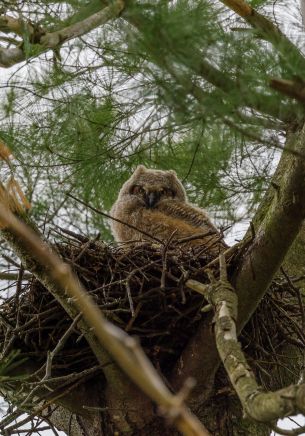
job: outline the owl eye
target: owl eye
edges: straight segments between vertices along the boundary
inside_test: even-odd
[[[163,188],[161,192],[163,193],[161,194],[168,196],[166,197],[170,197],[174,198],[175,196],[175,191],[171,190],[173,189],[167,188]]]
[[[142,187],[138,185],[135,185],[131,187],[130,192],[131,194],[135,195],[143,193],[144,191]]]

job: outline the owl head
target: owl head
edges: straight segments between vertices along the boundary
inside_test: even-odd
[[[140,200],[142,204],[149,208],[155,208],[162,200],[171,199],[176,199],[183,202],[186,202],[186,193],[175,172],[171,170],[168,171],[149,169],[142,165],[139,165],[131,176],[124,184],[120,192],[119,197],[128,196],[132,196]]]

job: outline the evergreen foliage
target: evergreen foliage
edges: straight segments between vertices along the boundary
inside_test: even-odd
[[[2,91],[0,136],[11,148],[16,158],[16,172],[27,187],[27,194],[34,205],[31,213],[41,222],[57,219],[75,226],[87,225],[89,232],[101,228],[104,237],[109,237],[108,225],[102,217],[91,214],[70,200],[62,201],[65,194],[70,192],[94,206],[108,211],[122,183],[139,162],[151,167],[175,169],[184,182],[192,201],[211,210],[220,224],[232,224],[250,216],[261,197],[274,167],[273,161],[282,142],[281,136],[289,124],[303,115],[302,107],[269,87],[270,77],[292,78],[303,73],[293,52],[290,58],[283,58],[281,50],[264,39],[259,33],[232,16],[220,2],[179,0],[175,2],[159,1],[129,4],[124,16],[64,45],[59,52],[47,53],[7,72],[1,82]],[[49,31],[57,30],[85,19],[100,8],[99,2],[46,2],[38,6],[36,2],[18,3],[25,16]],[[251,4],[266,15],[274,13],[276,17],[293,20],[291,9],[288,16],[285,3],[278,3],[271,10],[272,2],[252,0]],[[7,5],[6,13],[14,13],[14,5]],[[295,42],[302,50],[302,42],[294,35]],[[35,47],[29,41],[31,57]]]
[[[182,181],[192,202],[207,209],[218,226],[229,226],[252,218],[257,207],[270,201],[271,207],[256,219],[272,215],[275,201],[264,196],[289,133],[300,132],[304,119],[304,96],[296,100],[274,88],[272,78],[295,86],[304,93],[305,83],[304,33],[298,1],[247,0],[256,11],[242,19],[220,0],[126,1],[122,10],[82,33],[76,28],[116,3],[103,0],[48,0],[41,2],[34,0],[2,1],[0,6],[0,159],[1,183],[15,176],[32,206],[28,212],[50,241],[61,225],[73,239],[75,229],[83,245],[76,257],[88,262],[95,276],[101,262],[98,256],[96,266],[84,254],[90,247],[90,236],[100,233],[102,240],[111,241],[109,223],[103,214],[95,213],[89,206],[108,212],[124,182],[139,164],[161,169],[174,169]],[[256,271],[251,249],[261,243],[246,240],[247,254],[239,257],[250,261],[246,268],[240,267],[238,255],[236,271],[245,273],[238,286],[246,290],[246,298],[239,298],[239,318],[249,319],[270,283],[272,274],[276,272],[300,227],[304,211],[291,211],[288,204],[286,234],[271,257],[273,237],[283,225],[279,220],[269,232],[257,256]],[[282,318],[292,290],[302,312],[301,292],[283,270],[289,289],[287,300],[273,295],[281,300],[281,314],[274,323],[267,303],[265,317],[271,323],[263,332],[274,353],[274,348],[269,339],[270,332],[275,339],[283,326]],[[18,353],[9,355],[0,365],[0,380],[11,371],[17,373],[24,359]],[[248,424],[239,420],[240,407],[233,400],[229,407],[235,408],[230,424],[241,433],[250,434]],[[5,239],[1,243],[0,267],[18,267]],[[289,199],[278,203],[283,210],[290,201],[289,171],[294,164],[291,160],[281,186]],[[32,270],[17,250],[23,265],[19,268],[16,300],[18,305],[23,274]],[[128,270],[126,281],[120,273],[116,281],[110,267],[110,283],[126,285],[132,273]],[[14,153],[12,159],[1,156],[2,142]],[[9,280],[0,297],[5,300],[13,290]],[[6,61],[2,55],[11,48],[16,51],[12,61]],[[162,256],[162,278],[167,260],[166,247]],[[299,202],[293,202],[302,208],[302,189],[296,190]],[[253,270],[263,276],[262,281],[256,286]],[[5,21],[4,16],[12,17],[14,33]],[[296,177],[298,188],[304,178],[301,170]],[[256,321],[257,329],[249,329],[260,336],[260,320]],[[299,215],[291,227],[289,213]],[[280,386],[289,379],[280,373]],[[67,29],[75,29],[68,37],[63,37]],[[104,283],[91,286],[99,292]],[[253,360],[260,366],[260,357],[255,354]],[[8,329],[15,337],[16,331],[7,323]],[[59,41],[52,46],[49,35]],[[287,336],[296,339],[287,327]],[[277,195],[281,189],[273,182]],[[5,71],[1,64],[8,66],[15,64]],[[292,318],[289,314],[287,324],[289,328]],[[32,317],[25,304],[26,315]],[[304,340],[297,322],[295,326]],[[137,273],[145,275],[140,266]],[[174,284],[180,287],[180,277]],[[270,241],[268,252],[263,251]],[[104,247],[97,241],[96,248]]]

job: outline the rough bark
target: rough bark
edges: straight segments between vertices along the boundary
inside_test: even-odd
[[[300,231],[305,214],[305,162],[303,158],[284,153],[278,173],[282,173],[278,184],[273,184],[273,193],[268,210],[260,226],[255,228],[255,236],[253,241],[245,252],[233,276],[233,282],[237,290],[240,302],[238,322],[238,330],[240,331],[254,311],[271,281],[281,265],[290,247]],[[305,155],[305,126],[296,136],[293,149]]]
[[[255,235],[237,264],[232,279],[238,294],[240,305],[238,321],[238,331],[240,331],[253,313],[268,287],[272,279],[280,267],[289,249],[299,232],[305,215],[305,168],[304,159],[293,154],[284,152],[275,174],[275,181],[271,186],[264,198],[254,220]],[[190,399],[192,403],[205,401],[210,391],[219,362],[219,357],[213,336],[211,325],[203,324],[198,330],[196,334],[190,341],[177,365],[173,378],[175,386],[179,386],[185,378],[191,374],[196,378],[197,384]],[[286,147],[305,155],[305,127],[297,133],[289,136]],[[200,352],[207,349],[208,353]],[[188,356],[192,356],[191,362]]]

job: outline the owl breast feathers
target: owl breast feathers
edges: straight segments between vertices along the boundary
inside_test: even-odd
[[[121,242],[151,240],[167,241],[171,238],[179,241],[186,247],[201,247],[211,254],[216,255],[227,247],[215,226],[212,223],[205,211],[189,203],[184,189],[175,172],[147,169],[141,164],[123,185],[118,197],[111,210],[111,215],[122,223],[111,219],[111,227],[115,240]],[[187,240],[183,244],[183,238]]]

